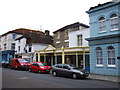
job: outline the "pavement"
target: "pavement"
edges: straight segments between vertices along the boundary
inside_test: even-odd
[[[93,79],[102,80],[114,82],[120,82],[120,77],[116,76],[112,76],[104,75],[94,74],[90,74],[88,77],[88,78]]]

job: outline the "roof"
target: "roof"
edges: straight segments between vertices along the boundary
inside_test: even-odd
[[[120,1],[115,1],[117,2],[113,1],[109,1],[111,2],[102,3],[104,4],[99,4],[96,6],[90,8],[87,12],[88,13],[93,12],[91,11],[96,10],[104,8],[109,7],[113,5],[120,4]]]
[[[57,30],[52,33],[55,33],[59,31],[63,31],[67,29],[76,27],[81,26],[86,27],[84,28],[89,28],[89,26],[82,23],[77,22],[69,25],[64,26],[64,27]]]
[[[98,4],[98,5],[90,8],[89,10],[99,7],[112,3],[113,2],[107,2],[103,4]]]
[[[15,33],[23,35],[23,36],[20,37],[15,40],[21,40],[19,39],[26,38],[27,40],[27,44],[34,43],[39,43],[48,44],[52,44],[52,39],[53,37],[49,35],[45,35],[45,33],[41,31],[32,30],[30,29],[21,28],[11,31],[8,32],[2,35],[2,36],[6,35],[10,33]]]
[[[4,36],[10,33],[13,33],[22,34],[22,35],[29,32],[33,32],[38,33],[36,32],[41,33],[45,34],[43,32],[38,30],[39,31],[35,30],[28,29],[22,28],[18,28],[20,29],[16,29],[8,32],[0,36]]]

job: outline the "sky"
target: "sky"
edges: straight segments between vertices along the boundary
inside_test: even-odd
[[[51,35],[53,34],[51,33],[67,25],[69,25],[73,23],[78,22],[88,25],[89,25],[89,15],[85,12],[87,11],[92,7],[99,5],[97,4],[102,4],[110,1],[112,0],[0,0],[0,35],[1,35],[9,31],[14,30],[19,28],[23,28],[35,30],[40,30],[44,32],[45,30],[49,30]]]

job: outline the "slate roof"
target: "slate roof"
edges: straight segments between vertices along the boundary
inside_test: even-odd
[[[89,10],[90,10],[104,6],[114,5],[119,4],[120,4],[120,1],[119,0],[117,1],[112,1],[101,4],[99,4],[96,6],[90,8]]]
[[[64,26],[64,27],[57,30],[52,33],[55,33],[59,31],[63,31],[70,28],[76,28],[74,27],[82,26],[86,28],[89,28],[89,26],[82,23],[77,22],[66,26]]]
[[[18,40],[24,38],[28,39],[27,40],[27,44],[33,43],[37,43],[50,44],[52,45],[53,41],[52,42],[53,38],[53,37],[49,35],[45,35],[45,33],[41,31],[32,30],[30,29],[21,28],[11,31],[8,32],[2,35],[3,36],[10,33],[15,33],[23,35],[23,36],[20,37],[15,40]]]
[[[103,4],[98,4],[98,5],[90,8],[89,10],[100,7],[111,3],[113,2],[107,2]]]

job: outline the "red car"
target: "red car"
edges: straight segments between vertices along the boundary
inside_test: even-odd
[[[33,71],[41,73],[50,73],[50,67],[41,62],[31,62],[30,64],[29,71],[32,72]]]
[[[9,67],[15,69],[21,69],[28,70],[29,68],[30,63],[24,59],[22,58],[13,58],[9,60],[11,61],[10,62]]]

